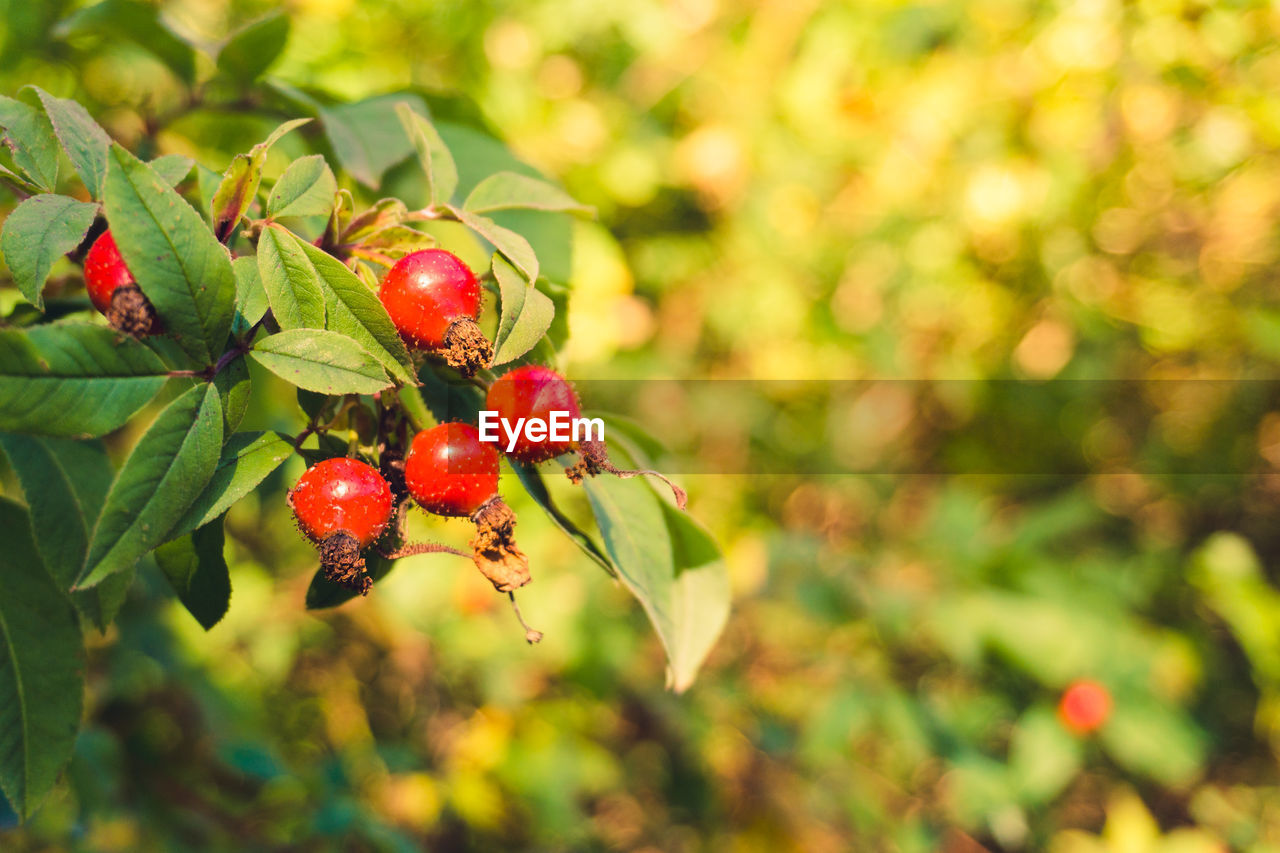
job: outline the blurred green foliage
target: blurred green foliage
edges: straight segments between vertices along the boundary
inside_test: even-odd
[[[1065,453],[1085,463],[1073,476],[685,476],[695,510],[726,546],[736,599],[729,627],[692,692],[678,697],[662,691],[662,653],[636,606],[549,524],[522,523],[521,540],[538,570],[522,608],[548,639],[531,649],[479,577],[422,557],[397,569],[369,599],[317,616],[301,606],[315,555],[291,530],[282,492],[300,471],[297,459],[227,520],[235,592],[228,618],[207,635],[173,599],[154,566],[145,566],[118,628],[91,645],[88,732],[79,740],[68,787],[26,826],[0,835],[4,849],[579,849],[1280,851],[1279,414],[1272,378],[1280,352],[1276,217],[1280,204],[1280,13],[1266,4],[1096,0],[891,3],[684,0],[439,3],[294,0],[286,50],[266,86],[205,85],[162,31],[129,28],[143,3],[76,15],[70,2],[7,2],[0,18],[0,81],[8,94],[29,83],[84,101],[116,137],[148,154],[189,153],[218,167],[259,139],[300,98],[336,104],[391,92],[418,92],[438,116],[489,130],[601,213],[575,231],[567,363],[570,377],[1062,379],[1068,414],[1023,410],[1014,384],[948,394],[888,386],[785,432],[753,435],[787,464],[820,458],[832,471],[892,459],[1002,459],[1013,422],[1050,475]],[[162,7],[175,38],[216,41],[271,9],[264,2],[173,0]],[[1053,714],[1062,688],[1082,676],[1108,685],[1116,710],[1096,737],[1071,737]],[[299,416],[285,394],[248,420],[288,428]],[[702,444],[729,471],[741,435]],[[1241,475],[1176,474],[1187,459]],[[954,423],[977,425],[962,447],[947,444]],[[1096,379],[1137,380],[1123,400]],[[761,422],[729,408],[725,422]]]

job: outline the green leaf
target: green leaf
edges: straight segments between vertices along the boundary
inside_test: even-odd
[[[314,574],[305,596],[305,605],[308,610],[324,609],[338,606],[358,596],[356,592],[350,588],[325,578],[323,570],[319,570]],[[386,559],[373,550],[365,551],[365,571],[375,583],[383,579],[394,566],[395,561]]]
[[[138,0],[105,0],[99,4],[79,11],[60,23],[55,29],[54,34],[62,38],[88,33],[129,40],[153,55],[168,67],[183,81],[189,84],[195,79],[195,52],[191,45],[180,37],[162,20],[157,7]]]
[[[97,436],[119,428],[158,392],[167,378],[165,364],[147,347],[106,327],[82,324],[37,326],[28,330],[0,329],[0,430],[60,436]]]
[[[264,316],[269,307],[269,301],[259,271],[259,260],[254,256],[243,256],[234,259],[232,263],[236,286],[236,297],[237,313],[232,332],[240,336],[246,332]]]
[[[180,521],[174,525],[173,534],[183,535],[208,524],[223,514],[234,504],[252,491],[289,457],[293,450],[293,444],[276,432],[246,432],[232,435],[224,447],[213,475]]]
[[[335,332],[309,329],[295,329],[280,332],[256,343],[250,355],[265,368],[298,387],[324,394],[370,394],[383,390],[391,384],[382,366],[352,338]]]
[[[239,426],[247,410],[251,393],[251,379],[246,357],[238,355],[229,362],[214,376],[213,385],[219,394],[224,418],[224,435],[231,436]]]
[[[527,240],[515,232],[498,225],[490,219],[462,209],[450,208],[464,225],[486,240],[514,266],[518,269],[528,282],[534,282],[538,279],[539,270],[537,257]]]
[[[72,606],[39,559],[33,542],[30,522],[23,507],[0,498],[0,530],[6,545],[0,552],[0,647],[0,789],[21,818],[29,817],[56,782],[70,758],[80,722],[83,697],[83,649],[79,623]]]
[[[1109,755],[1120,765],[1131,772],[1148,777],[1168,787],[1183,787],[1193,782],[1200,774],[1205,757],[1206,735],[1183,710],[1146,697],[1129,695],[1117,697],[1111,716],[1098,732],[1098,737]]]
[[[342,263],[322,250],[293,236],[313,266],[325,296],[326,328],[354,339],[401,383],[414,383],[412,358],[377,294],[366,285]]]
[[[315,154],[293,161],[286,169],[272,189],[267,202],[267,215],[273,218],[297,216],[330,215],[334,207],[337,190],[337,183],[332,171],[321,155]]]
[[[275,12],[243,27],[229,37],[217,54],[216,62],[217,68],[242,85],[251,83],[262,75],[279,57],[286,45],[289,36],[290,24],[288,16],[281,12]]]
[[[29,180],[42,191],[52,192],[56,189],[58,173],[58,143],[49,119],[42,111],[15,99],[0,96],[0,126],[4,131],[4,142],[12,153],[13,161]]]
[[[194,531],[159,546],[155,552],[156,562],[191,615],[208,631],[225,615],[229,605],[231,590],[228,567],[224,555],[224,520],[220,517]]]
[[[98,125],[81,105],[74,101],[53,96],[38,87],[32,86],[42,103],[63,148],[93,199],[100,200],[103,196],[103,186],[107,170],[107,156],[111,141],[109,135]]]
[[[547,332],[554,318],[555,306],[549,297],[537,290],[533,283],[526,282],[512,266],[496,254],[492,262],[492,268],[501,293],[501,310],[499,324],[494,344],[495,352],[492,364],[499,365],[514,360],[532,349]]]
[[[31,516],[37,546],[45,565],[63,590],[69,589],[84,565],[90,536],[115,474],[100,441],[86,442],[5,434],[0,440],[23,489]],[[95,588],[73,592],[71,597],[78,610],[101,630],[105,630],[114,617],[132,580],[132,572],[114,576]]]
[[[98,206],[58,195],[42,194],[24,200],[5,220],[0,237],[0,246],[15,281],[23,295],[40,310],[44,308],[42,291],[53,263],[78,246],[88,231],[97,214]]]
[[[379,96],[353,103],[319,108],[318,113],[339,164],[359,182],[375,190],[380,184],[382,176],[389,167],[403,160],[413,152],[413,145],[398,120],[396,109],[398,104],[405,103],[418,113],[426,113],[426,105],[417,95],[392,94]]]
[[[1082,752],[1080,741],[1061,725],[1050,707],[1036,706],[1027,711],[1019,720],[1011,736],[1008,763],[1011,782],[1026,800],[1037,803],[1049,802],[1074,779],[1081,766]]]
[[[172,187],[176,187],[189,175],[194,164],[193,159],[184,155],[176,154],[166,154],[151,160],[149,164],[153,171],[167,184]]]
[[[625,586],[639,599],[665,648],[669,663],[669,686],[679,693],[689,687],[727,620],[729,601],[729,582],[723,559],[710,535],[691,518],[660,499],[645,483],[603,475],[583,482],[607,550]]]
[[[233,320],[236,289],[229,253],[214,237],[194,209],[145,164],[118,145],[112,145],[105,186],[105,209],[113,236],[127,266],[134,274],[138,284],[153,304],[167,331],[175,336],[182,349],[199,362],[211,364],[223,350]]]
[[[210,207],[215,236],[220,241],[225,242],[255,200],[260,182],[262,168],[271,147],[284,135],[309,122],[308,117],[282,123],[263,142],[256,145],[246,154],[237,154],[229,165],[213,195]]]
[[[502,171],[483,179],[471,192],[462,206],[473,214],[510,209],[530,209],[546,211],[567,211],[587,213],[594,213],[593,208],[578,202],[561,189],[545,181],[508,171]]]
[[[258,245],[257,262],[259,275],[274,317],[282,329],[325,328],[325,296],[322,290],[318,274],[291,233],[279,226],[273,225],[263,229]]]
[[[165,540],[212,477],[218,463],[223,435],[223,418],[218,390],[208,383],[191,388],[168,405],[138,442],[116,477],[91,540],[86,566],[78,585],[81,589],[93,586],[109,576],[132,567],[139,558]]]
[[[395,107],[400,120],[417,154],[428,182],[430,204],[434,207],[441,207],[449,203],[458,185],[458,171],[452,155],[430,120],[403,103]]]
[[[616,577],[618,573],[614,565],[593,539],[579,527],[556,506],[540,474],[535,466],[525,465],[512,460],[512,469],[529,495],[544,511],[556,526],[560,529],[591,559],[612,576]]]

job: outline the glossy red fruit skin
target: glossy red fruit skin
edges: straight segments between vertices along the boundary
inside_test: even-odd
[[[381,534],[392,515],[393,500],[389,484],[376,469],[358,460],[347,458],[332,458],[318,463],[306,470],[289,495],[289,503],[304,534],[317,543],[335,533],[344,531],[354,537],[362,549],[373,543]]]
[[[136,283],[134,277],[128,269],[109,229],[94,242],[85,256],[84,273],[87,292],[94,307],[105,315],[110,307],[113,293],[119,287]]]
[[[496,412],[514,426],[518,419],[538,418],[550,423],[551,411],[567,412],[569,418],[578,418],[581,413],[577,395],[568,382],[554,370],[540,365],[528,365],[513,370],[498,378],[489,388],[486,398],[486,409]],[[573,442],[529,441],[522,429],[514,447],[508,454],[524,463],[538,463],[572,451]],[[503,451],[507,452],[507,441],[505,436],[502,440]]]
[[[1063,725],[1075,734],[1084,735],[1094,732],[1104,724],[1110,715],[1112,704],[1112,699],[1106,687],[1095,681],[1082,680],[1071,683],[1063,693],[1058,708],[1058,715]]]
[[[418,504],[431,513],[444,516],[459,517],[470,516],[498,493],[499,454],[492,445],[481,442],[476,427],[462,423],[445,423],[415,434],[405,462],[405,479],[410,494]]]
[[[409,345],[421,349],[439,349],[445,347],[445,335],[453,321],[464,318],[476,320],[480,311],[481,290],[478,280],[466,264],[450,252],[440,249],[429,249],[411,253],[398,260],[385,275],[379,291],[379,297],[396,327]]]

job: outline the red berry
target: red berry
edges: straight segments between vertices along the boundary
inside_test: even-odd
[[[290,493],[288,500],[303,532],[318,544],[336,533],[346,533],[353,537],[361,548],[369,546],[380,536],[392,514],[392,494],[387,482],[375,468],[352,458],[332,458],[318,463],[307,470]]]
[[[445,336],[451,324],[460,319],[474,320],[479,316],[481,291],[475,275],[462,261],[450,252],[440,249],[429,249],[411,253],[399,259],[386,274],[380,287],[379,296],[400,333],[411,345],[426,349],[442,349],[445,345]]]
[[[1080,735],[1089,734],[1102,726],[1110,715],[1112,704],[1111,696],[1105,686],[1093,681],[1083,680],[1071,683],[1062,695],[1058,708],[1059,717],[1063,724],[1074,733]]]
[[[518,419],[539,419],[550,424],[551,412],[566,412],[568,418],[575,419],[580,416],[580,408],[576,394],[568,382],[555,371],[543,366],[531,365],[515,369],[498,378],[489,388],[486,399],[486,407],[514,426]],[[525,463],[538,463],[575,450],[571,442],[531,441],[522,428],[509,455]]]
[[[105,315],[111,306],[112,296],[117,288],[137,283],[128,269],[109,229],[94,242],[85,257],[84,272],[86,287],[90,300],[97,310]]]
[[[480,442],[478,430],[465,423],[444,423],[418,433],[413,440],[405,462],[405,477],[408,490],[416,502],[429,512],[444,516],[470,516],[498,494],[499,455],[493,446]]]

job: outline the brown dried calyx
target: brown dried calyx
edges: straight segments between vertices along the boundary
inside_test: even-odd
[[[610,461],[606,445],[602,441],[588,440],[580,443],[579,452],[582,458],[579,462],[565,469],[567,477],[575,484],[580,483],[585,476],[593,477],[602,472],[608,472],[622,479],[627,479],[638,476],[650,476],[662,481],[671,489],[678,509],[685,510],[687,505],[687,493],[664,475],[657,471],[649,469],[619,469]]]
[[[495,496],[477,510],[471,517],[476,526],[476,537],[471,541],[473,562],[499,592],[509,592],[526,584],[531,580],[527,558],[517,546],[514,539],[515,514],[500,498]]]
[[[372,580],[365,571],[366,565],[357,540],[348,533],[340,531],[330,535],[320,543],[319,550],[323,577],[361,595],[367,595],[373,584]]]
[[[127,284],[117,287],[112,293],[110,305],[106,313],[106,317],[111,326],[136,338],[159,332],[158,318],[154,307],[136,284]]]
[[[471,377],[480,369],[488,366],[492,362],[493,350],[491,342],[486,338],[476,322],[469,318],[464,317],[454,320],[445,333],[444,340],[445,347],[441,353],[449,366],[455,368],[465,377]]]

